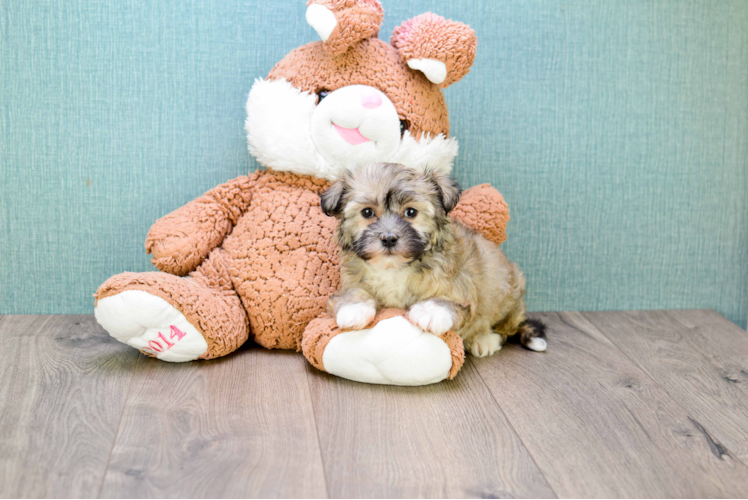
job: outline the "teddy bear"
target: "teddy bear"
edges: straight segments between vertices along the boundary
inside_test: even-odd
[[[216,187],[155,222],[147,236],[145,246],[159,272],[123,273],[110,277],[95,293],[95,318],[111,336],[149,356],[171,362],[212,359],[232,353],[250,338],[264,348],[301,350],[312,365],[331,374],[362,382],[401,385],[424,385],[454,377],[465,359],[461,340],[453,331],[437,337],[410,323],[402,310],[382,310],[364,330],[342,331],[325,312],[327,300],[339,287],[338,254],[334,233],[337,220],[321,213],[320,194],[346,170],[378,162],[399,163],[412,168],[450,172],[458,149],[457,139],[450,136],[447,107],[441,90],[458,81],[471,69],[477,45],[475,33],[466,25],[426,12],[396,27],[389,44],[377,37],[384,13],[379,0],[309,0],[305,18],[322,39],[290,51],[265,77],[253,83],[246,103],[248,149],[263,168]],[[450,216],[477,230],[498,245],[504,241],[509,209],[498,191],[486,184],[466,190]]]

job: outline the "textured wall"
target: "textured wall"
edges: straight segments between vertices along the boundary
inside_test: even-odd
[[[748,3],[743,0],[541,0],[383,0],[386,14],[383,36],[388,37],[396,24],[427,9],[470,23],[479,34],[478,56],[472,73],[447,91],[455,135],[463,141],[455,173],[465,186],[490,181],[502,191],[513,209],[506,252],[523,266],[529,278],[529,306],[535,310],[711,307],[745,327],[748,294]],[[243,104],[254,77],[262,76],[290,49],[317,38],[305,22],[303,0],[158,0],[83,0],[51,1],[3,0],[0,8],[0,313],[67,313],[92,311],[92,293],[105,278],[120,271],[152,269],[142,245],[151,222],[219,183],[253,169],[243,137]]]

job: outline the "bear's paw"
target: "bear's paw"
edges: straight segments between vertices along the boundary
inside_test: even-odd
[[[202,335],[193,325],[189,323],[183,314],[163,299],[140,290],[128,290],[98,300],[95,309],[95,316],[100,325],[115,339],[137,349],[146,354],[164,361],[175,362],[193,361],[208,351],[208,344]]]

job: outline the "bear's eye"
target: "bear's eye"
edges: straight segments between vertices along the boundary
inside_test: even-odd
[[[410,125],[408,121],[406,120],[400,120],[400,129],[401,137],[403,136],[406,130],[409,130]]]
[[[374,216],[374,211],[370,208],[366,207],[368,208],[364,208],[361,212],[362,217],[368,219]]]
[[[317,92],[318,97],[317,104],[318,104],[325,98],[329,95],[330,91],[326,89],[322,89]]]
[[[405,212],[405,216],[408,218],[415,218],[418,213],[418,211],[416,209],[412,208],[408,208]]]

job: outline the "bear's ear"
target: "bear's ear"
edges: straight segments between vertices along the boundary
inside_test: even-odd
[[[324,43],[325,49],[333,55],[342,54],[355,44],[363,40],[377,36],[383,19],[384,12],[379,0],[307,0],[306,20],[318,34]]]
[[[405,22],[394,30],[390,43],[400,52],[401,56],[410,68],[423,72],[430,81],[444,88],[458,81],[468,73],[474,61],[477,44],[477,38],[474,31],[467,25],[446,19],[433,13],[424,13]]]

